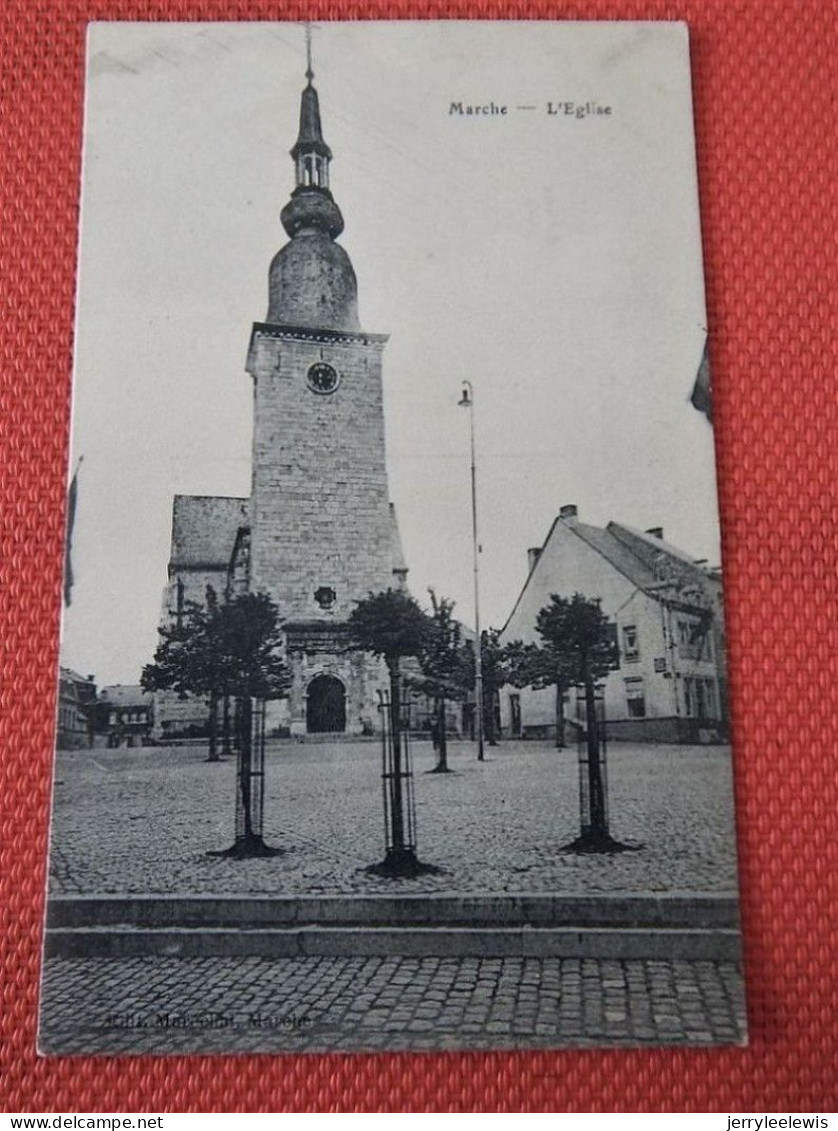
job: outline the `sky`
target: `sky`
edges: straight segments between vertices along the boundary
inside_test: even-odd
[[[388,473],[415,597],[426,604],[428,587],[454,600],[461,620],[473,623],[469,412],[458,406],[463,378],[474,385],[482,624],[502,627],[525,580],[527,547],[541,545],[562,504],[575,503],[582,522],[664,528],[667,540],[714,565],[720,561],[712,429],[688,401],[704,345],[706,325],[686,28],[682,24],[428,23],[320,24],[312,32],[324,136],[333,151],[331,186],[347,225],[341,238],[358,274],[361,324],[367,331],[392,335],[383,355]],[[105,683],[134,683],[154,650],[166,577],[174,493],[249,495],[253,388],[243,368],[252,324],[266,317],[268,263],[286,239],[278,216],[294,184],[291,158],[306,65],[302,24],[106,24],[89,30],[71,469],[82,459],[73,547],[74,586],[62,629],[62,663]],[[452,115],[452,104],[507,107],[506,114]],[[565,113],[569,102],[611,108],[609,115]]]

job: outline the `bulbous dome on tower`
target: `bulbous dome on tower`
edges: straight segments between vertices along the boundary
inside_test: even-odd
[[[301,232],[279,251],[272,262],[269,275],[269,307],[267,321],[302,327],[360,331],[357,304],[357,285],[355,273],[347,252],[324,232],[316,229],[309,229]]]
[[[308,81],[301,98],[299,136],[290,154],[295,161],[296,188],[281,214],[281,221],[291,240],[275,256],[270,266],[268,323],[356,332],[360,330],[357,306],[357,279],[347,252],[334,241],[343,229],[343,218],[329,188],[329,166],[332,155],[322,136],[318,95],[312,84],[313,75],[309,64]]]

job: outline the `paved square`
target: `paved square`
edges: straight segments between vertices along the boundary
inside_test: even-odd
[[[376,742],[275,744],[266,755],[265,840],[287,852],[273,859],[234,861],[207,855],[233,843],[235,761],[207,764],[202,747],[60,752],[57,756],[51,861],[52,893],[330,894],[393,891],[394,881],[366,874],[364,867],[384,857],[380,748]],[[435,758],[428,742],[413,745],[419,856],[443,869],[443,874],[396,882],[412,892],[480,892],[734,891],[737,883],[729,747],[612,744],[609,754],[611,828],[616,839],[644,845],[641,850],[616,856],[575,856],[559,852],[579,831],[576,747],[557,752],[548,742],[505,742],[487,750],[487,762],[478,764],[472,743],[452,743],[449,775],[428,774]]]
[[[389,882],[364,870],[384,854],[380,753],[378,743],[285,743],[272,745],[266,757],[265,839],[285,853],[272,859],[235,861],[207,855],[233,843],[235,761],[208,764],[201,747],[82,751],[57,755],[50,890],[66,894],[351,895],[380,893],[729,892],[737,887],[729,749],[721,747],[613,745],[608,756],[613,836],[643,848],[616,856],[572,856],[560,851],[579,831],[576,749],[557,751],[547,742],[503,742],[479,764],[473,743],[452,743],[450,776],[429,774],[435,758],[428,743],[414,744],[419,855],[443,869],[442,874]],[[741,969],[730,962],[462,957],[158,957],[48,959],[43,976],[41,1048],[52,1053],[311,1051],[538,1048],[614,1045],[742,1043],[746,1029]]]
[[[387,958],[221,959],[142,958],[119,960],[50,960],[45,968],[40,1049],[49,1053],[280,1052],[542,1048],[595,1046],[743,1044],[746,1018],[741,977],[734,964],[702,962],[610,961],[567,959]]]

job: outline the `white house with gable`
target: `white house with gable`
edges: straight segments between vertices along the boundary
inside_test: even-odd
[[[727,732],[726,667],[720,573],[664,541],[662,529],[641,532],[611,521],[604,529],[580,522],[575,505],[563,506],[542,547],[528,552],[529,575],[502,633],[502,642],[543,643],[535,627],[538,614],[554,594],[569,598],[576,592],[600,602],[603,612],[616,626],[620,665],[602,681],[608,738],[670,742],[708,742],[724,740]],[[512,736],[531,737],[555,734],[556,689],[506,686],[499,695],[503,732]],[[581,716],[575,689],[565,692],[566,737],[570,740]]]

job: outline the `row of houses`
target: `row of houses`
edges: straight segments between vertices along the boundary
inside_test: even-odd
[[[57,748],[64,750],[98,747],[143,746],[152,740],[154,716],[153,697],[136,685],[108,685],[97,691],[94,675],[83,676],[69,668],[61,667],[59,675],[57,721]]]
[[[660,527],[642,531],[612,521],[600,528],[581,521],[576,506],[563,505],[542,546],[528,550],[526,580],[500,636],[501,643],[541,643],[536,628],[537,615],[554,593],[567,598],[578,592],[597,601],[615,628],[619,653],[619,665],[602,680],[603,705],[610,738],[619,740],[702,743],[726,740],[729,727],[727,670],[720,571],[667,542]],[[202,738],[208,733],[207,704],[201,699],[184,700],[169,692],[151,696],[136,685],[110,685],[98,691],[93,678],[62,667],[59,687],[58,744],[61,748],[134,746]],[[222,592],[230,584],[223,549],[228,528],[240,521],[241,500],[234,500],[237,509],[227,523],[196,521],[204,540],[196,551],[194,537],[182,539],[183,522],[175,523],[176,583],[167,589],[165,615],[171,615],[175,601],[183,600],[184,575],[191,581],[189,597],[197,597],[200,588],[214,582]],[[557,708],[555,689],[502,687],[492,708],[496,728],[507,737],[534,738],[555,735]],[[473,733],[474,703],[450,704],[448,725],[453,733]],[[583,722],[584,708],[574,689],[564,692],[563,714],[570,729]],[[423,698],[412,715],[417,729],[431,727],[431,704]],[[282,705],[274,713],[275,733],[284,734]]]

